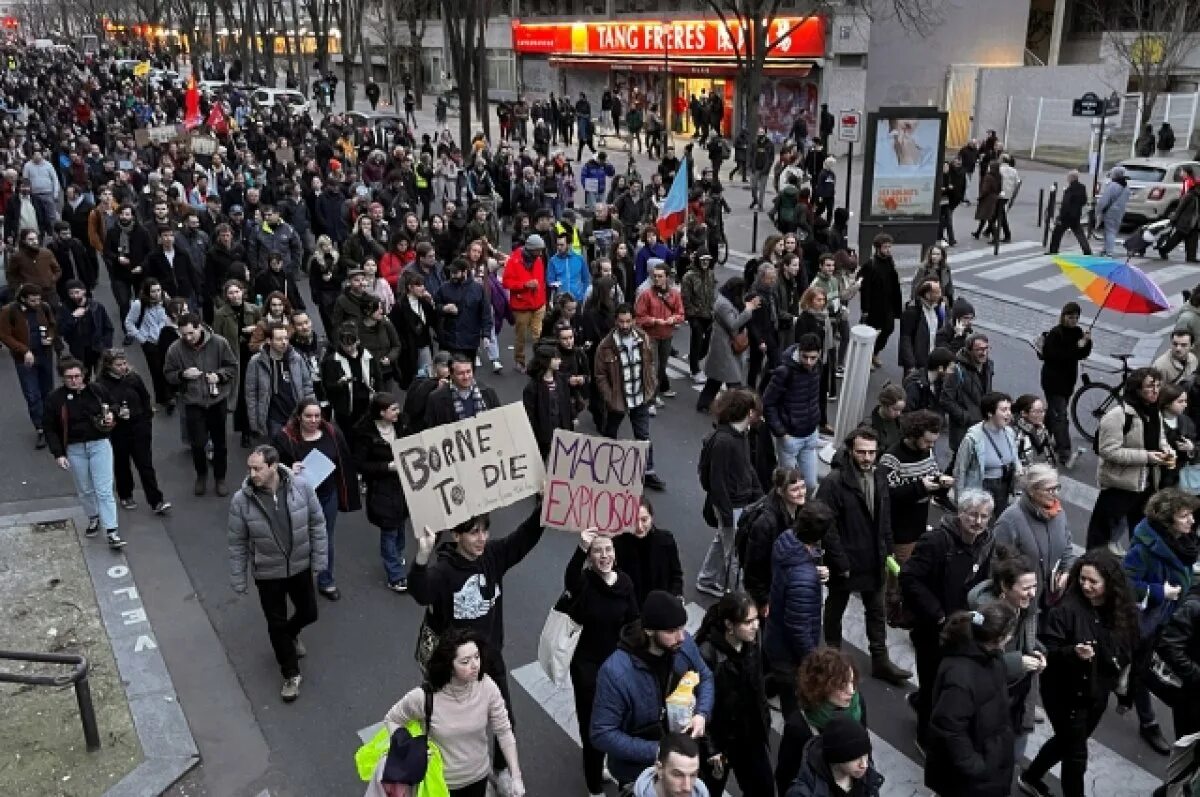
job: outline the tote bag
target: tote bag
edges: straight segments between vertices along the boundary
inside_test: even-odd
[[[546,675],[556,686],[564,686],[568,683],[569,667],[579,640],[582,627],[567,614],[570,605],[571,597],[569,591],[564,593],[549,612],[540,635],[538,647],[538,661]]]

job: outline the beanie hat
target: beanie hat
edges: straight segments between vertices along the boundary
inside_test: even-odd
[[[541,236],[535,233],[528,236],[525,241],[525,247],[523,248],[534,250],[541,250],[545,248],[545,243]]]
[[[644,630],[655,631],[669,631],[682,628],[687,624],[687,612],[677,596],[663,590],[655,590],[648,593],[642,608],[642,626]]]
[[[860,723],[844,712],[840,712],[835,714],[826,725],[820,736],[822,741],[825,760],[827,764],[845,763],[871,753],[871,742],[867,731]]]
[[[956,321],[966,315],[975,316],[975,310],[972,304],[966,299],[960,297],[955,299],[951,313],[952,319]]]

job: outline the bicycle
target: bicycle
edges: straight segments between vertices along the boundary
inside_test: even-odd
[[[1081,375],[1082,385],[1076,390],[1071,399],[1070,410],[1072,422],[1078,432],[1091,443],[1095,443],[1100,422],[1106,412],[1121,403],[1124,386],[1133,371],[1128,362],[1133,354],[1120,354],[1113,357],[1121,361],[1120,379],[1115,386],[1107,383],[1093,380],[1086,372]]]

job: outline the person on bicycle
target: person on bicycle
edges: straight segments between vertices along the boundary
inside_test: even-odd
[[[1056,443],[1058,461],[1070,468],[1072,448],[1068,420],[1068,406],[1078,380],[1079,363],[1090,356],[1093,344],[1091,333],[1079,327],[1080,305],[1072,301],[1063,306],[1058,324],[1046,333],[1042,345],[1041,386],[1046,398],[1047,406],[1046,424]]]

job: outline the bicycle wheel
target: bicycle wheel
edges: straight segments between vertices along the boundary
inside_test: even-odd
[[[1090,442],[1095,443],[1101,418],[1116,401],[1115,388],[1102,383],[1093,382],[1080,388],[1072,398],[1070,410],[1073,423],[1077,431]]]
[[[729,252],[728,242],[726,236],[722,235],[718,244],[718,263],[724,265],[727,263]]]

